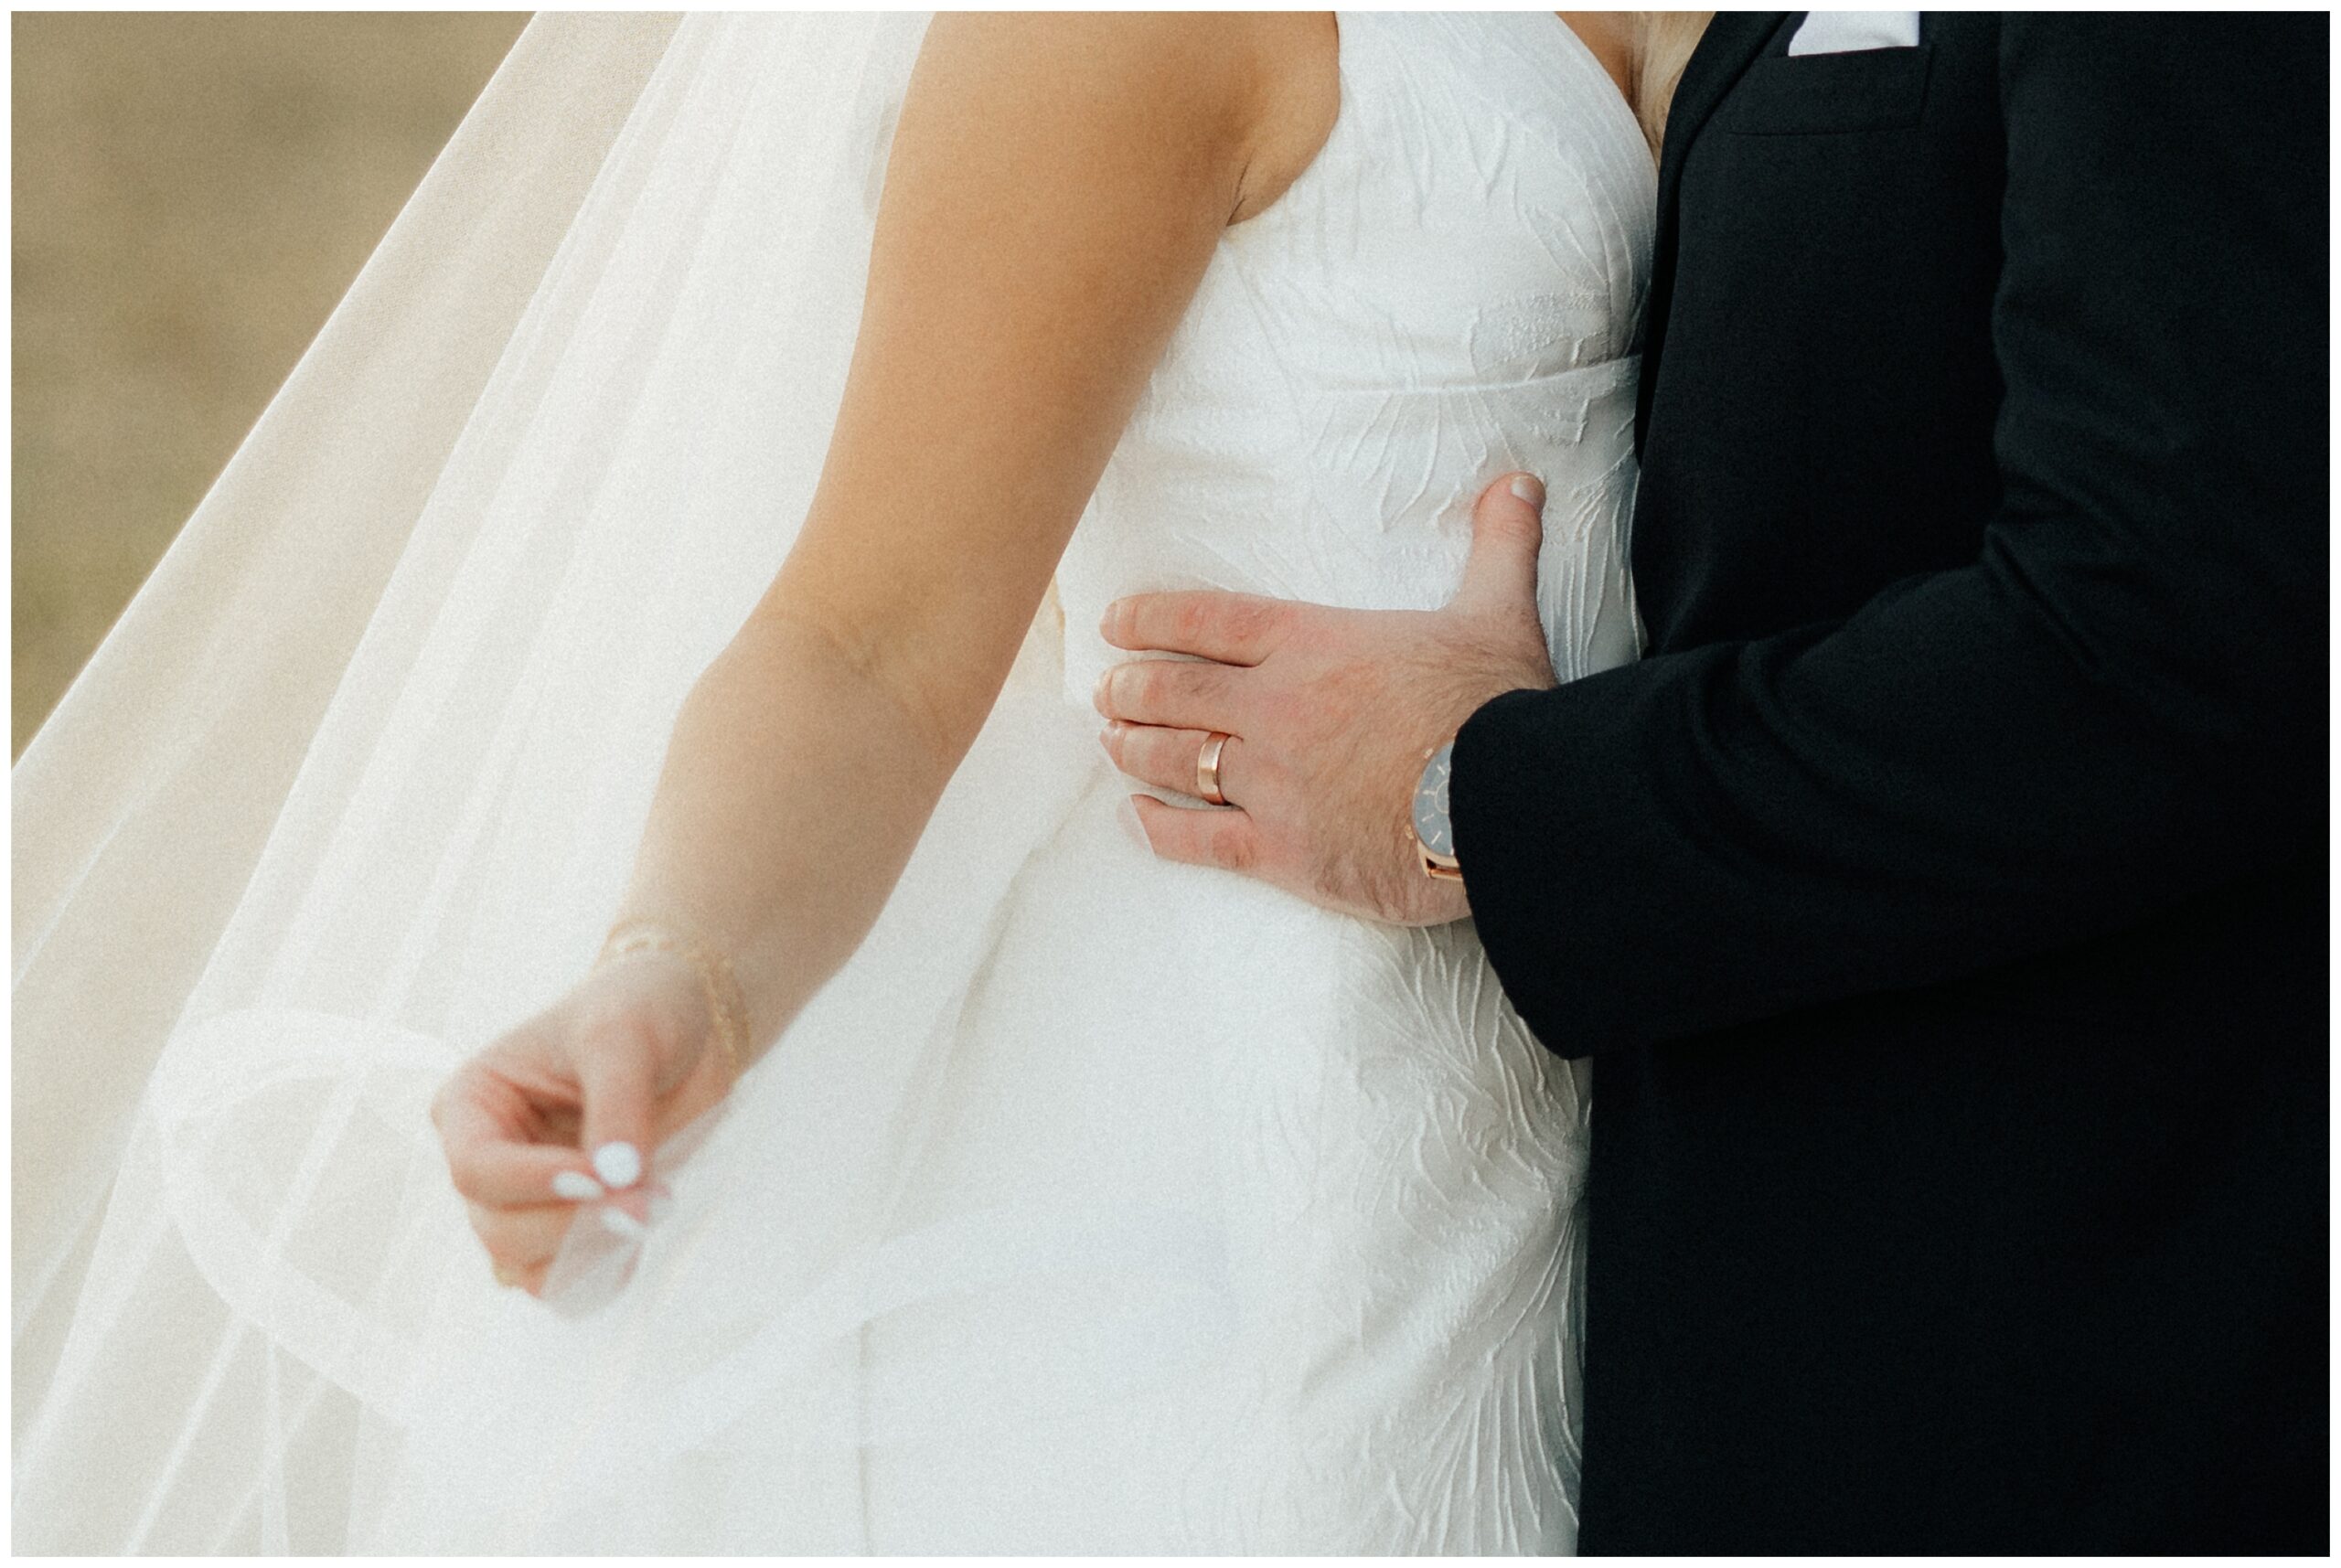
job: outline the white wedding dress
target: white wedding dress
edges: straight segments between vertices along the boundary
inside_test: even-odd
[[[564,989],[588,961],[621,887],[677,702],[768,581],[801,510],[851,328],[829,303],[858,283],[861,239],[773,229],[788,180],[845,179],[864,223],[916,22],[890,18],[805,102],[817,18],[540,21],[448,155],[504,171],[462,193],[428,186],[356,295],[484,322],[435,384],[397,353],[397,311],[332,327],[311,357],[381,422],[346,431],[299,375],[206,510],[310,518],[346,507],[353,564],[187,541],[18,772],[17,1341],[16,1545],[25,1551],[1566,1552],[1573,1544],[1586,1082],[1520,1024],[1468,926],[1396,931],[1320,912],[1262,884],[1155,859],[1134,835],[1088,699],[1112,654],[1093,628],[1113,596],[1199,585],[1364,607],[1437,607],[1457,585],[1478,488],[1513,467],[1548,481],[1539,597],[1556,673],[1571,679],[1635,654],[1624,534],[1654,173],[1636,123],[1592,56],[1552,14],[1342,16],[1340,117],[1318,159],[1270,209],[1228,230],[1061,564],[1058,597],[870,940],[713,1119],[658,1156],[674,1196],[639,1245],[578,1226],[551,1308],[490,1285],[423,1110],[452,1062]],[[425,287],[450,246],[469,246],[504,290]],[[370,438],[403,454],[380,475],[313,484],[303,464],[361,464]],[[228,792],[242,832],[159,824]],[[515,131],[520,104],[572,130],[565,155]],[[307,589],[252,603],[239,586],[264,574]],[[168,619],[208,592],[208,633]]]

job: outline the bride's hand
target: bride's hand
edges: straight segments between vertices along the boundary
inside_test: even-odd
[[[647,1220],[647,1152],[724,1097],[735,1077],[732,1059],[719,1041],[708,993],[692,964],[679,955],[654,951],[602,965],[564,998],[470,1058],[440,1090],[431,1109],[453,1179],[497,1279],[537,1294],[571,1222],[588,1206],[598,1211],[595,1220],[624,1231]]]

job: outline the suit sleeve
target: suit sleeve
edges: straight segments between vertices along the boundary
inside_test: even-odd
[[[2008,159],[1993,333],[2006,391],[1994,436],[2003,493],[1972,564],[1899,582],[1841,622],[1658,656],[1549,692],[1514,692],[1475,713],[1456,743],[1451,807],[1474,918],[1508,992],[1545,1042],[1567,1055],[1654,1043],[1856,996],[1930,985],[2117,930],[2260,869],[2319,854],[2325,817],[2327,475],[2326,26],[2316,17],[2197,20],[2008,16],[2000,69]]]

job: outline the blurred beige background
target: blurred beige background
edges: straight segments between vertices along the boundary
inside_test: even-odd
[[[521,28],[525,14],[297,14],[19,13],[13,16],[12,756],[20,752],[295,362]]]

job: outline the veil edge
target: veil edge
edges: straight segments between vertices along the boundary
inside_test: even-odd
[[[21,1430],[60,1351],[80,1272],[144,1083],[256,864],[354,649],[476,405],[676,29],[679,15],[550,14],[532,18],[301,360],[12,771],[14,1423]]]

